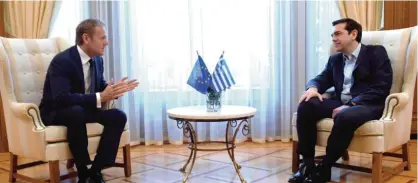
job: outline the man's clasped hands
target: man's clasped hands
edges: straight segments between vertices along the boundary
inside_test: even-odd
[[[110,80],[106,88],[100,93],[101,101],[102,102],[106,102],[111,100],[116,99],[124,95],[125,93],[130,91],[136,88],[139,84],[139,83],[136,79],[128,80],[127,81],[128,77],[123,77],[121,80],[114,84],[114,83],[113,79]]]

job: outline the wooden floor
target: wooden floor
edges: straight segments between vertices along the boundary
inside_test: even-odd
[[[103,171],[106,182],[112,183],[125,182],[156,183],[162,183],[181,182],[185,174],[178,171],[183,165],[188,158],[189,152],[186,145],[179,146],[171,145],[165,145],[163,146],[137,146],[132,148],[132,167],[133,175],[129,178],[124,177],[123,169],[119,168],[111,168]],[[268,183],[285,183],[291,174],[291,143],[275,142],[263,144],[246,142],[238,145],[236,152],[236,159],[242,167],[241,171],[247,182]],[[237,176],[226,151],[222,152],[198,152],[195,166],[190,177],[190,182],[195,183],[216,182],[240,182]],[[413,183],[417,182],[417,144],[415,140],[410,142],[410,156],[412,159],[412,170],[402,172],[386,182],[392,183]],[[333,168],[332,171],[332,182],[367,183],[371,182],[371,175],[369,174]],[[360,165],[371,167],[371,155],[355,153],[350,152],[350,159],[349,164]],[[9,158],[8,153],[0,154],[0,183],[8,182]],[[48,177],[48,165],[44,164],[33,168],[25,169],[21,171],[24,175],[35,177]],[[385,158],[383,165],[389,167],[395,164],[398,159],[390,158]],[[73,170],[67,170],[65,167],[65,162],[61,162],[61,173],[63,174]],[[317,154],[324,153],[324,148],[317,148]],[[63,181],[67,183],[76,182],[76,178]],[[19,159],[19,163],[32,161],[27,159]],[[117,161],[121,161],[122,155],[120,151]]]

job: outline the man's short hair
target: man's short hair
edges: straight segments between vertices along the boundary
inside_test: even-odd
[[[94,28],[99,25],[103,26],[105,25],[102,21],[95,19],[86,19],[79,23],[76,29],[76,39],[75,41],[76,45],[82,45],[83,43],[82,35],[85,33],[89,34],[87,35],[92,35],[94,32]]]
[[[358,34],[357,35],[356,40],[359,44],[361,42],[362,34],[362,28],[361,24],[360,24],[354,20],[349,18],[344,18],[337,20],[333,22],[332,23],[333,27],[334,26],[341,23],[346,23],[345,30],[347,30],[349,34],[354,30],[357,30]]]

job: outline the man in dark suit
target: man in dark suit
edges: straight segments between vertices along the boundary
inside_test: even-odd
[[[44,85],[43,96],[40,106],[41,118],[46,125],[62,125],[67,127],[67,137],[70,150],[74,158],[78,173],[79,182],[104,182],[100,171],[106,166],[114,164],[119,144],[120,138],[127,120],[125,113],[117,109],[101,110],[102,103],[110,101],[122,96],[126,92],[130,91],[137,87],[139,83],[135,80],[126,81],[126,77],[114,84],[112,80],[108,83],[104,80],[103,75],[104,68],[102,56],[105,48],[108,44],[104,25],[101,21],[93,19],[88,19],[81,22],[76,29],[76,45],[56,55],[52,60],[47,72]],[[88,122],[98,122],[104,126],[100,141],[95,158],[89,171],[86,165],[91,163],[88,151],[88,140],[86,126]]]
[[[345,18],[333,22],[334,32],[332,35],[334,45],[338,53],[331,55],[324,70],[307,84],[307,89],[299,101],[296,124],[299,141],[298,142],[297,152],[303,156],[303,162],[296,173],[290,177],[289,182],[326,182],[330,180],[331,174],[331,166],[341,157],[348,147],[356,130],[367,121],[377,119],[381,117],[384,107],[385,99],[389,95],[392,82],[392,71],[391,64],[384,46],[374,46],[361,44],[362,29],[361,25],[352,19]],[[315,148],[317,133],[316,123],[322,118],[333,118],[334,124],[327,143],[326,154],[322,161],[315,167],[314,160]],[[333,86],[336,92],[330,99],[324,98],[320,95]]]

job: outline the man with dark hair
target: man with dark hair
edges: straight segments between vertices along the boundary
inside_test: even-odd
[[[348,18],[344,18],[333,22],[334,30],[332,35],[334,46],[338,53],[331,55],[325,68],[318,76],[308,82],[306,91],[300,99],[297,111],[297,119],[296,123],[298,138],[297,152],[302,155],[303,161],[299,169],[294,175],[290,177],[289,182],[325,182],[330,181],[331,173],[331,167],[343,154],[349,146],[355,131],[366,122],[371,120],[378,119],[382,114],[386,97],[389,95],[392,83],[392,67],[386,51],[383,46],[361,45],[362,28],[360,24],[353,20]],[[325,158],[317,165],[314,164],[314,159],[317,131],[316,123],[322,118],[333,118],[334,124],[328,140]],[[335,87],[335,93],[332,97],[328,99],[321,96],[330,87]]]
[[[104,80],[103,73],[104,69],[102,56],[105,48],[108,44],[104,25],[101,21],[93,19],[88,19],[81,22],[76,29],[76,45],[71,47],[56,55],[52,60],[47,71],[46,78],[44,85],[43,96],[40,106],[41,117],[45,125],[62,125],[67,127],[67,140],[77,168],[79,181],[80,183],[91,182],[104,182],[101,171],[105,166],[113,165],[115,161],[121,135],[125,126],[127,119],[125,113],[117,109],[101,110],[102,103],[110,101],[122,96],[126,92],[130,91],[137,87],[139,83],[135,80],[126,81],[127,77],[114,84],[112,80],[108,83]],[[104,126],[95,158],[89,171],[86,166],[91,162],[88,151],[88,141],[86,123],[97,122]]]

